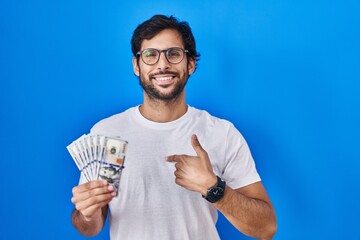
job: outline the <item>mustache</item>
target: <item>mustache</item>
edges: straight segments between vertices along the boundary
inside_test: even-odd
[[[152,78],[156,75],[165,74],[169,74],[173,75],[178,76],[180,75],[176,72],[170,71],[160,71],[149,75],[150,78]]]

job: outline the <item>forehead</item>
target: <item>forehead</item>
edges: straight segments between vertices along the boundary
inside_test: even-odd
[[[153,48],[161,50],[167,49],[173,47],[177,47],[184,48],[181,34],[177,31],[172,29],[165,29],[160,32],[152,38],[143,40],[141,47],[142,50],[148,48]]]

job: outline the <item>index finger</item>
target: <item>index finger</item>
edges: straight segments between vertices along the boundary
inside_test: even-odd
[[[171,162],[178,162],[182,160],[183,155],[171,155],[166,157],[166,161]]]

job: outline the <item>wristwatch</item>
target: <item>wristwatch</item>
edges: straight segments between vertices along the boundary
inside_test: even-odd
[[[226,183],[221,178],[217,176],[217,182],[214,186],[209,188],[207,192],[207,195],[202,197],[204,198],[208,201],[212,203],[213,203],[217,202],[223,198],[225,190]]]

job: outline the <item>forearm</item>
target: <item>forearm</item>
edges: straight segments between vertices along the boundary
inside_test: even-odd
[[[94,218],[88,221],[84,217],[78,210],[74,209],[73,213],[72,214],[72,223],[73,225],[81,234],[89,237],[97,235],[102,229],[104,225],[106,217],[107,211],[107,207],[103,207],[105,208],[100,209],[100,212],[97,217]]]
[[[272,239],[276,231],[276,220],[274,210],[270,202],[265,201],[248,197],[235,190],[231,189],[230,187],[226,187],[225,193],[223,199],[213,205],[238,229],[238,230],[249,236],[261,239]]]

